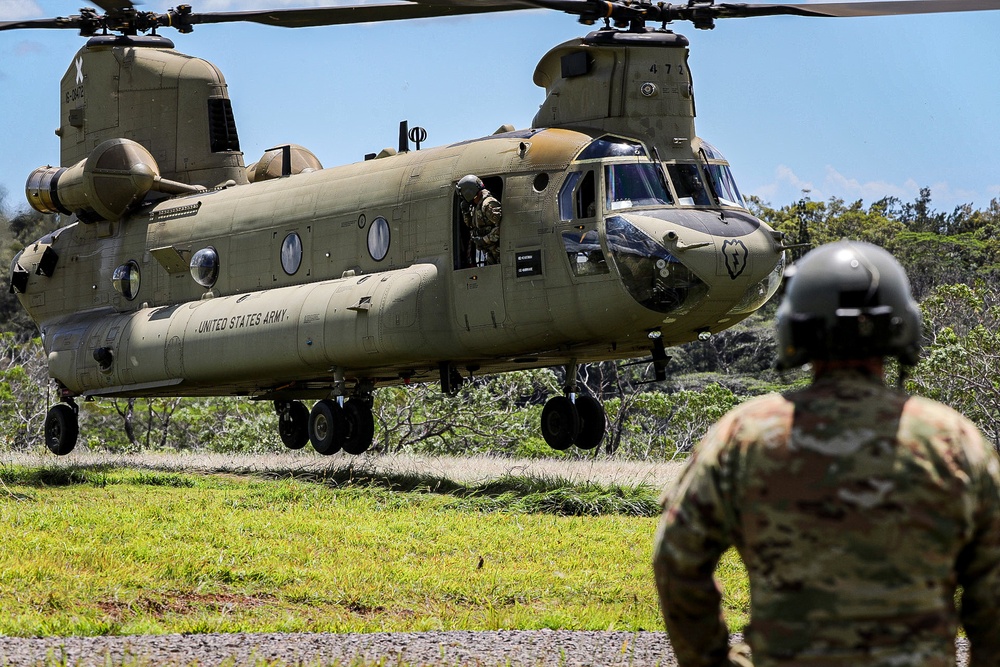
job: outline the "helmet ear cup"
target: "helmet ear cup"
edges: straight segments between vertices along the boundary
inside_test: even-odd
[[[823,246],[808,253],[799,263],[788,282],[784,299],[777,312],[778,368],[785,369],[799,366],[812,360],[859,359],[890,356],[898,358],[903,365],[915,365],[919,359],[921,327],[920,311],[910,292],[909,282],[901,266],[888,252],[874,245],[860,242],[841,241]]]

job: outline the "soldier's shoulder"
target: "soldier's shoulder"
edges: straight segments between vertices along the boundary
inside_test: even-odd
[[[980,435],[978,429],[971,420],[953,408],[944,404],[922,396],[908,396],[903,407],[904,414],[909,420],[934,427],[939,430],[946,431],[953,430]]]
[[[970,419],[951,407],[925,397],[910,396],[905,403],[901,427],[904,431],[903,435],[929,441],[939,447],[954,447],[962,450],[964,457],[974,465],[985,464],[995,469],[997,457],[993,445],[987,441],[978,428]]]
[[[768,394],[749,399],[731,410],[718,421],[709,431],[705,440],[718,446],[732,447],[758,440],[766,434],[786,431],[793,417],[794,405],[781,394]]]

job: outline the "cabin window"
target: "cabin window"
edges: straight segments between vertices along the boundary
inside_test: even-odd
[[[280,252],[280,259],[283,270],[288,275],[294,275],[298,270],[301,264],[303,253],[303,247],[301,239],[297,233],[293,232],[287,235],[283,240]]]
[[[219,275],[220,262],[218,253],[214,247],[207,247],[196,252],[192,257],[190,261],[190,273],[195,282],[205,288],[212,288],[216,282]]]
[[[679,204],[683,206],[711,206],[712,202],[701,176],[697,164],[685,163],[667,164],[667,170],[677,195]]]
[[[610,271],[596,230],[586,230],[583,226],[562,232],[562,238],[567,254],[572,272],[577,276],[584,276],[606,274]]]
[[[367,240],[369,255],[376,261],[382,261],[386,256],[388,252],[390,244],[390,229],[387,220],[383,217],[379,216],[373,220],[367,234]]]
[[[128,300],[135,299],[139,291],[141,279],[139,266],[133,259],[115,269],[112,277],[114,288]]]
[[[662,172],[652,163],[605,164],[606,206],[608,210],[645,206],[669,205],[674,203],[663,179]]]

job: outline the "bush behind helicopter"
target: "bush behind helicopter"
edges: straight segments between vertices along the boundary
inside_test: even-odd
[[[158,375],[150,375],[142,366],[150,360],[143,358],[144,353],[137,351],[143,346],[139,342],[140,338],[144,341],[155,332],[156,338],[176,333],[175,329],[156,332],[151,331],[142,331],[138,328],[133,331],[130,319],[141,319],[146,316],[150,320],[172,318],[177,306],[167,307],[174,303],[179,303],[176,296],[158,296],[153,299],[160,302],[152,304],[152,311],[133,318],[131,314],[119,318],[118,324],[108,326],[106,330],[98,330],[102,324],[95,324],[91,321],[73,328],[58,318],[65,316],[65,311],[44,307],[44,295],[33,294],[29,297],[22,297],[22,302],[29,298],[32,306],[41,306],[42,316],[47,316],[48,320],[40,321],[44,335],[48,326],[50,336],[58,339],[57,334],[62,336],[63,342],[57,342],[47,347],[56,349],[50,354],[50,365],[58,369],[54,374],[60,379],[65,403],[53,409],[46,424],[47,440],[53,450],[62,453],[71,449],[76,436],[75,413],[71,414],[68,406],[72,406],[72,397],[76,395],[94,395],[121,394],[132,395],[146,391],[150,393],[167,393],[167,387],[174,387],[189,395],[193,394],[218,392],[225,393],[249,394],[261,398],[274,398],[281,414],[282,437],[289,446],[301,446],[304,442],[305,424],[306,420],[304,407],[296,399],[302,397],[319,397],[326,391],[342,400],[348,388],[360,387],[360,391],[350,400],[346,404],[325,399],[319,401],[308,418],[308,432],[318,451],[329,453],[338,450],[342,445],[347,451],[363,450],[371,440],[371,426],[370,409],[365,408],[366,402],[370,400],[370,391],[376,384],[392,381],[394,375],[398,374],[397,380],[402,379],[409,380],[412,376],[422,380],[427,379],[428,371],[426,367],[429,360],[432,367],[436,361],[440,368],[442,384],[446,389],[457,376],[457,364],[453,365],[451,361],[446,359],[447,353],[437,349],[416,355],[421,362],[413,366],[413,359],[407,357],[401,361],[368,363],[360,361],[362,368],[367,364],[370,369],[382,365],[381,370],[359,371],[350,365],[357,363],[353,357],[351,362],[337,361],[326,371],[327,375],[317,371],[317,375],[304,375],[301,369],[279,371],[277,375],[272,372],[276,369],[271,368],[272,374],[264,373],[266,381],[248,384],[237,381],[232,377],[216,374],[201,375],[189,373],[186,378],[184,371],[176,370],[182,368],[189,369],[192,359],[205,354],[204,348],[200,353],[196,350],[194,341],[185,336],[183,344],[180,338],[174,336],[164,352],[162,344],[157,343],[160,347],[153,346],[152,353],[161,355],[160,365],[166,364],[167,371],[158,371],[179,376],[165,380]],[[677,262],[674,256],[686,253],[684,258],[694,260],[698,253],[691,251],[702,246],[711,246],[713,241],[719,240],[710,237],[717,232],[720,236],[733,237],[719,246],[719,258],[724,257],[726,270],[720,274],[717,270],[716,275],[724,275],[727,270],[732,281],[742,274],[749,258],[749,264],[753,267],[754,271],[747,271],[746,278],[754,277],[746,289],[753,289],[753,284],[762,280],[768,285],[759,289],[763,300],[755,300],[751,306],[745,305],[746,297],[740,297],[742,287],[730,287],[728,296],[726,286],[704,277],[711,274],[710,266],[714,260],[709,256],[709,263],[701,265],[696,261],[689,262],[699,277],[708,281],[704,286],[706,291],[702,296],[711,292],[712,297],[708,301],[715,302],[720,312],[710,315],[707,320],[703,315],[697,322],[689,322],[690,326],[674,325],[678,319],[685,320],[693,307],[690,302],[682,307],[676,304],[669,305],[669,309],[661,297],[647,298],[646,287],[635,288],[636,280],[627,278],[625,280],[633,297],[645,305],[653,304],[652,309],[670,313],[679,317],[668,317],[663,320],[666,326],[659,327],[654,320],[640,318],[630,313],[626,319],[631,319],[633,333],[626,333],[628,326],[623,329],[619,326],[617,331],[595,343],[592,336],[581,339],[565,338],[556,340],[556,348],[538,348],[539,344],[546,340],[544,336],[540,337],[536,334],[527,347],[520,347],[500,344],[498,340],[493,340],[491,344],[499,344],[500,354],[496,356],[491,355],[487,347],[466,344],[462,363],[468,372],[472,372],[485,365],[485,370],[499,371],[516,367],[519,362],[537,365],[549,365],[553,363],[566,363],[569,381],[566,388],[567,396],[554,398],[546,405],[546,409],[543,413],[543,433],[551,445],[561,448],[574,443],[584,447],[592,447],[599,443],[603,430],[603,409],[592,400],[588,401],[586,396],[577,401],[575,384],[572,379],[577,360],[604,358],[625,358],[635,356],[643,346],[636,343],[635,333],[641,334],[647,332],[651,334],[652,345],[646,345],[652,350],[658,371],[662,370],[663,354],[663,344],[658,336],[662,333],[669,344],[689,339],[698,333],[708,333],[729,326],[743,317],[757,307],[772,293],[776,283],[773,279],[767,278],[768,271],[780,271],[780,265],[774,263],[780,256],[780,246],[776,245],[777,236],[766,242],[767,233],[763,239],[752,240],[750,236],[746,236],[746,230],[735,231],[743,225],[755,226],[756,222],[733,210],[720,210],[716,207],[709,206],[708,212],[718,215],[724,225],[736,224],[723,232],[721,227],[712,228],[709,232],[709,237],[698,236],[695,244],[690,242],[694,237],[690,233],[700,225],[704,227],[705,220],[694,220],[697,224],[681,224],[682,234],[687,241],[678,238],[677,232],[671,229],[663,237],[663,242],[673,246],[670,253],[655,255],[664,258],[656,261],[662,264],[666,261]],[[575,97],[572,91],[573,82],[566,83],[570,78],[591,74],[590,69],[572,74],[566,74],[566,59],[570,57],[567,53],[581,48],[581,44],[577,43],[564,49],[562,53],[563,65],[563,78],[552,84],[553,75],[558,79],[558,75],[550,74],[554,62],[549,63],[550,100],[539,115],[540,120],[539,125],[543,127],[547,126],[546,121],[552,121],[552,125],[558,126],[589,125],[604,130],[592,133],[590,140],[599,140],[607,143],[607,139],[601,139],[602,135],[610,130],[625,129],[613,123],[609,125],[602,121],[590,122],[583,122],[570,111],[568,117],[564,118],[566,105],[562,106],[562,111],[558,110],[559,100],[552,101],[551,97],[554,91],[556,97],[569,91],[567,99],[587,101],[587,96]],[[679,130],[675,127],[664,134],[661,127],[649,131],[649,136],[642,138],[649,140],[650,150],[637,149],[635,155],[642,155],[647,163],[660,165],[660,157],[654,146],[657,142],[666,159],[666,171],[670,173],[674,184],[673,198],[676,202],[659,201],[659,203],[683,204],[677,175],[672,172],[687,166],[673,163],[678,156],[677,151],[671,150],[669,132],[692,135],[690,130]],[[610,255],[620,271],[635,273],[633,268],[625,268],[633,260],[623,257],[620,251],[624,246],[620,245],[615,246],[611,239],[613,228],[616,234],[621,233],[634,238],[634,234],[625,228],[631,223],[626,215],[611,215],[614,210],[621,207],[616,205],[618,200],[612,202],[611,185],[615,178],[615,166],[605,166],[604,178],[609,192],[607,203],[607,239]],[[80,339],[89,337],[93,340],[99,339],[98,332],[102,336],[107,333],[107,341],[115,340],[115,344],[107,347],[97,347],[93,350],[94,358],[108,377],[103,381],[99,381],[95,384],[89,370],[84,369],[85,364],[76,358],[76,352],[89,351],[96,343],[81,344]],[[55,259],[36,252],[35,256],[25,256],[25,263],[32,259],[39,268],[36,272],[46,278],[52,275]],[[534,139],[539,147],[535,152],[539,150],[546,151],[547,140],[542,132],[537,137],[530,133],[520,137],[526,140],[521,142],[519,151],[521,160],[525,161],[525,156],[531,145],[530,139]],[[663,79],[661,74],[661,78],[655,79],[655,83],[642,83],[643,96],[654,98],[659,85],[666,91],[677,82],[671,79]],[[635,223],[642,232],[657,240],[664,229],[658,228],[659,223],[639,222],[644,214],[640,211],[638,217],[632,216]],[[544,170],[546,165],[550,170],[551,156],[540,161],[530,158],[519,167],[521,171],[534,164],[534,169]],[[549,177],[548,173],[535,174],[534,189],[537,194],[544,191]],[[544,255],[543,265],[552,264],[552,255],[558,255],[558,250],[554,253],[539,248],[533,259],[541,260]],[[496,314],[491,312],[493,319],[493,329],[502,329],[505,322],[501,303],[499,322]],[[115,310],[127,313],[135,313],[135,309],[126,303],[115,302]],[[404,290],[397,290],[398,293],[393,293],[393,303],[410,298],[417,299],[417,296],[410,297]],[[200,316],[204,329],[204,314],[210,312],[220,302],[218,301],[201,310],[199,315],[191,319],[196,321]],[[642,124],[631,123],[631,133],[627,131],[614,133],[635,136],[643,133],[639,128]],[[630,49],[635,56],[642,53],[648,56],[652,51],[643,46],[644,50],[637,48],[637,41],[635,45],[629,45],[626,50]],[[517,248],[529,248],[522,243],[508,244],[508,250],[516,250],[518,257],[517,261],[521,262],[521,251]],[[57,247],[57,239],[43,244],[43,252],[48,253]],[[595,42],[589,44],[592,54],[601,52],[600,39],[595,38]],[[571,218],[581,218],[585,223],[588,216],[577,211],[577,215],[568,217],[564,214],[562,219],[568,223]],[[102,237],[115,237],[119,232],[110,227],[106,233],[97,233]],[[528,267],[526,276],[542,275],[541,269]],[[299,355],[304,362],[307,356],[313,362],[320,361],[321,357],[314,357],[311,353],[304,355],[301,351]],[[465,314],[465,327],[468,332],[477,326],[475,321],[470,329],[469,315]],[[149,214],[149,222],[155,221],[157,215],[166,211],[162,209]],[[348,358],[328,355],[322,359],[328,362]],[[196,195],[199,199],[197,206],[202,205],[201,197],[209,204],[212,196]],[[18,291],[24,293],[29,280],[25,276]],[[686,63],[683,59],[671,65],[680,71]],[[268,317],[264,319],[264,324],[269,324],[271,315],[279,312],[284,313],[275,309],[268,312]],[[104,219],[111,221],[119,212],[102,214]],[[366,344],[367,352],[377,352],[375,343]],[[123,220],[123,227],[139,224],[139,221]],[[170,249],[190,253],[192,249],[170,246]],[[148,377],[145,383],[133,379],[133,369],[138,377]],[[731,252],[737,243],[742,249],[743,256],[738,256],[738,252]],[[592,65],[595,72],[600,70],[599,58],[594,56],[596,64]],[[432,292],[432,287],[426,285],[422,276],[420,280],[421,289],[426,288]],[[517,318],[510,318],[508,325],[514,331]],[[674,148],[685,141],[674,136],[673,141]],[[358,308],[356,304],[346,309],[356,311],[367,310],[367,308]],[[629,249],[626,254],[635,252],[635,244],[630,241]],[[689,140],[697,153],[697,141],[690,136]],[[169,270],[169,264],[156,255],[158,261]],[[430,270],[428,282],[434,283],[434,270]],[[389,302],[388,294],[393,292],[389,287],[382,306]],[[602,220],[597,228],[604,235],[604,221]],[[101,248],[110,248],[99,243],[94,247],[102,254]],[[77,82],[81,77],[79,60],[77,62]],[[519,262],[516,276],[521,279],[522,268]],[[615,11],[632,12],[635,10],[618,7]],[[211,219],[211,215],[206,212],[199,220]],[[122,367],[121,371],[114,368],[116,358],[120,360],[118,365]],[[585,141],[577,146],[574,151],[584,148],[587,142]],[[674,213],[673,218],[682,218],[688,214]],[[141,311],[149,311],[149,305],[144,302]],[[126,328],[130,333],[126,335],[120,333],[120,328]],[[504,185],[498,177],[496,183],[501,190]],[[526,325],[520,331],[531,332],[531,327]],[[707,161],[712,149],[707,149],[704,156]],[[617,52],[622,48],[616,45],[609,50]],[[308,323],[313,316],[306,314],[304,322]],[[592,158],[596,156],[588,152],[589,148],[580,155],[586,154]],[[690,111],[685,110],[680,115],[690,117]],[[362,298],[362,303],[366,298],[370,302],[374,298],[370,295]],[[293,331],[293,335],[304,335],[304,331]],[[421,305],[410,306],[417,311],[421,311]],[[400,315],[396,313],[396,326],[399,326]],[[529,257],[535,250],[523,250]],[[667,115],[677,116],[678,111],[670,111]],[[129,264],[138,271],[138,264],[133,262]],[[348,372],[350,378],[345,382],[344,371]],[[61,253],[67,250],[65,244],[59,248]],[[119,335],[122,339],[120,347],[116,347]],[[390,280],[391,276],[387,273],[382,281]],[[661,275],[668,276],[666,269],[661,269]],[[597,310],[600,311],[602,301],[597,301]],[[176,352],[171,352],[173,341],[177,341],[178,345],[172,347]],[[513,229],[508,236],[516,236],[517,232]],[[153,250],[154,255],[158,249],[147,247],[146,251]],[[380,339],[378,345],[385,347],[386,343]],[[648,242],[640,240],[639,244],[645,247]],[[508,264],[513,262],[513,255],[506,260]],[[723,264],[721,258],[717,263],[720,270]],[[409,310],[403,314],[404,319],[410,316]],[[184,345],[188,345],[188,352],[181,351]],[[688,217],[693,219],[698,216],[691,212]],[[500,275],[494,272],[493,279],[498,280]],[[377,306],[373,313],[381,317]],[[733,317],[719,317],[723,313],[727,313]],[[672,216],[665,216],[664,221],[674,224],[668,219]],[[231,343],[240,344],[240,340],[232,339]],[[670,277],[667,282],[676,281],[676,277]],[[217,199],[224,200],[227,196],[219,195]],[[653,92],[648,94],[645,88],[650,87]],[[35,292],[44,291],[44,284],[41,289],[34,289]],[[416,168],[410,175],[412,179],[416,174]],[[52,191],[53,198],[56,193],[54,184]],[[443,270],[439,262],[436,270]],[[128,290],[118,286],[124,294]],[[67,353],[71,356],[71,361],[67,362]],[[417,328],[424,327],[427,323],[423,322]],[[650,68],[651,73],[656,71],[655,66]],[[456,269],[469,267],[455,265]],[[704,171],[703,176],[707,174],[711,178],[709,171]],[[225,314],[231,312],[231,309],[222,311]],[[606,298],[609,296],[606,292],[601,298]],[[186,355],[186,363],[180,362]],[[210,211],[212,206],[206,206],[206,210]],[[727,252],[734,258],[731,262]],[[122,267],[115,271],[116,277]],[[714,167],[717,171],[725,167]],[[642,273],[642,280],[646,280],[646,276]],[[241,190],[238,185],[233,191]],[[229,198],[233,201],[238,203],[238,199]],[[689,159],[691,149],[687,148]],[[67,193],[60,190],[60,196]],[[22,268],[21,274],[28,274]],[[327,377],[326,382],[319,376]],[[472,276],[471,280],[476,280],[477,276]],[[364,282],[364,277],[356,283]],[[221,296],[217,291],[213,296]],[[442,295],[442,300],[446,300],[446,295]],[[50,301],[58,298],[50,296]],[[131,342],[128,341],[129,336],[133,336]],[[63,352],[62,357],[58,356],[61,350]],[[70,380],[73,374],[79,375]],[[343,279],[348,280],[346,272]],[[227,295],[224,288],[222,296]],[[604,198],[599,196],[598,203]],[[623,346],[618,349],[619,341]],[[458,177],[452,174],[452,180]],[[515,179],[510,179],[509,183],[513,183]],[[669,199],[672,197],[666,196],[662,199]],[[585,226],[581,225],[579,229],[583,230]],[[771,249],[766,249],[769,242]],[[673,308],[680,308],[676,313]],[[425,312],[429,306],[424,305]],[[762,259],[769,256],[773,259]],[[113,374],[115,381],[110,380]],[[556,55],[549,60],[554,61]],[[601,171],[597,171],[599,179]],[[749,256],[747,246],[750,245]],[[396,258],[397,266],[400,258]],[[121,275],[129,275],[128,271]],[[231,294],[233,287],[229,285]],[[245,294],[240,300],[247,298]],[[685,126],[682,121],[679,126]],[[516,191],[511,186],[510,191]],[[157,233],[151,233],[152,238]],[[658,248],[654,253],[660,253]],[[537,270],[538,274],[530,272]],[[641,297],[636,294],[641,291]],[[307,344],[312,344],[311,338]],[[298,314],[297,309],[292,312]],[[129,353],[132,357],[125,357]],[[107,357],[102,360],[101,355]],[[565,231],[562,237],[566,238]],[[747,239],[744,245],[743,238]],[[95,283],[94,290],[98,289]],[[53,252],[53,257],[58,256]],[[477,268],[477,273],[482,271]],[[192,309],[197,304],[192,304]],[[694,312],[699,312],[697,307]],[[64,123],[64,131],[67,129]],[[631,166],[638,168],[636,164]],[[169,232],[165,236],[171,236]],[[73,257],[74,261],[79,257]],[[225,298],[219,301],[225,302]],[[166,361],[162,361],[165,355]],[[127,362],[121,364],[127,358]],[[142,363],[136,360],[142,359]],[[159,305],[160,311],[156,310]]]

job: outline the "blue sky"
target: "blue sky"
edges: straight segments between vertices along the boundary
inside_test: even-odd
[[[945,211],[965,202],[981,208],[1000,195],[1000,68],[995,55],[1000,41],[1000,11],[903,17],[822,19],[791,17],[724,20],[712,31],[699,31],[684,23],[673,28],[690,39],[699,135],[719,148],[730,161],[742,190],[778,206],[793,202],[807,189],[813,199],[840,198],[870,202],[889,194],[912,202],[921,186],[931,187],[934,207]],[[395,145],[399,120],[428,129],[427,147],[489,134],[504,123],[527,128],[544,94],[531,81],[535,64],[548,48],[588,32],[571,17],[541,10],[458,18],[291,30],[246,24],[204,25],[188,36],[165,31],[181,51],[213,61],[226,75],[247,164],[272,145],[290,142],[308,146],[326,166],[362,160],[364,154]],[[22,206],[24,180],[35,167],[58,161],[58,81],[85,40],[72,31],[0,31],[0,136],[3,140],[0,185],[8,190],[7,208]],[[0,0],[0,20],[73,14],[85,3],[68,0]],[[306,0],[194,0],[195,12],[337,4]],[[161,11],[178,3],[148,0],[142,8]]]

